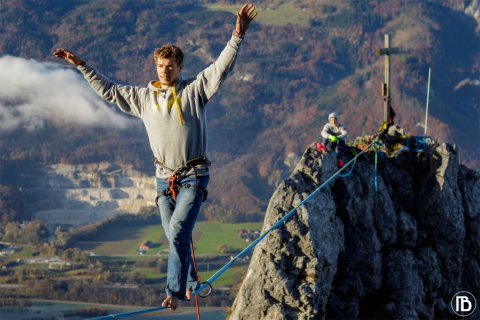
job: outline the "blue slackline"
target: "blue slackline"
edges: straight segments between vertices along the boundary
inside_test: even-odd
[[[307,197],[303,200],[287,214],[273,225],[270,229],[265,232],[228,262],[206,281],[200,285],[200,287],[192,293],[191,297],[195,296],[208,287],[212,288],[211,284],[236,262],[239,258],[243,256],[265,238],[268,234],[276,229],[292,216],[293,216],[300,207],[312,199],[315,195],[335,178],[340,175],[343,170],[356,161],[357,158],[368,150],[373,143],[377,140],[375,138],[366,148],[359,153],[336,172],[316,189]],[[168,309],[168,307],[164,306],[123,313],[114,314],[88,319],[86,320],[99,320],[114,319],[137,315]]]
[[[355,166],[356,160],[355,160],[352,165],[351,169],[347,172],[348,173],[338,175],[343,178],[347,178],[346,177],[350,176],[351,172],[352,173]]]

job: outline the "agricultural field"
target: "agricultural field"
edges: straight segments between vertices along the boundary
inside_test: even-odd
[[[106,263],[151,261],[161,256],[165,257],[168,251],[168,247],[164,233],[163,228],[159,225],[134,225],[118,227],[112,227],[105,230],[97,237],[89,241],[78,242],[76,246],[83,250],[93,253],[90,259],[102,261]],[[262,223],[241,223],[237,224],[231,223],[205,222],[197,222],[194,230],[193,237],[197,259],[199,275],[202,280],[207,280],[223,265],[229,260],[229,256],[233,255],[248,246],[248,242],[241,238],[238,231],[242,229],[247,230],[258,230],[262,229]],[[160,284],[165,282],[166,274],[155,267],[109,267],[110,271],[128,277],[134,273],[144,278],[146,284]],[[228,269],[215,283],[215,287],[227,287],[233,285],[243,278],[248,266],[241,262]],[[137,253],[140,244],[147,241],[150,243],[150,248],[146,253],[141,255]],[[222,246],[228,249],[228,253],[220,254],[218,250]],[[204,261],[203,257],[211,257]],[[213,256],[219,258],[212,261]]]
[[[74,246],[89,254],[88,260],[92,262],[99,261],[103,267],[95,271],[91,270],[91,265],[85,264],[81,266],[69,267],[62,266],[58,269],[52,270],[50,264],[53,260],[62,263],[59,257],[39,255],[35,246],[17,245],[18,251],[0,260],[5,266],[10,260],[13,264],[4,270],[4,275],[0,274],[0,283],[6,283],[12,272],[34,272],[40,278],[45,276],[51,279],[72,279],[81,280],[94,279],[99,280],[108,278],[112,281],[150,285],[163,285],[166,280],[166,266],[168,247],[161,225],[132,224],[124,226],[112,226],[105,229],[96,237],[88,241],[78,241]],[[229,261],[231,257],[249,245],[247,241],[240,236],[239,230],[260,230],[263,223],[242,223],[238,224],[201,221],[197,223],[193,235],[198,270],[201,280],[205,281]],[[248,267],[249,260],[241,258],[215,281],[215,287],[229,287],[234,285],[242,279]],[[143,254],[138,254],[139,245],[148,241],[149,249]]]
[[[166,240],[161,225],[142,225],[138,226],[132,225],[130,226],[125,226],[109,228],[104,231],[95,238],[88,241],[81,241],[75,244],[80,249],[94,253],[96,255],[135,255],[140,244],[145,241],[150,241],[152,244],[146,255],[155,254],[162,250],[166,250],[167,248]]]
[[[244,278],[245,273],[247,272],[248,266],[246,265],[240,265],[236,266],[234,265],[224,273],[213,283],[214,287],[229,287],[237,283]],[[205,271],[200,271],[199,274],[202,282],[210,278],[217,270],[210,270],[209,272]]]
[[[146,241],[151,243],[150,248],[145,255],[166,254],[168,249],[163,229],[160,225],[143,225],[139,226],[127,226],[111,228],[107,229],[97,237],[89,241],[82,241],[77,243],[76,246],[83,250],[102,256],[129,255],[136,255],[140,244]],[[240,251],[249,244],[239,236],[238,230],[243,229],[261,229],[263,223],[238,223],[198,222],[195,227],[193,237],[195,252],[198,255],[217,255],[219,246],[223,245],[228,247],[229,252]]]
[[[241,229],[250,230],[256,229],[261,230],[263,223],[241,223],[237,224],[233,223],[205,222],[199,222],[195,227],[193,235],[193,239],[195,246],[195,254],[218,254],[218,246],[225,245],[230,248],[232,252],[239,251],[247,247],[248,243],[239,236],[238,231]]]

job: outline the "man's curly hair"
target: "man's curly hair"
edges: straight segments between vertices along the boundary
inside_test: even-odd
[[[176,46],[171,44],[166,44],[168,45],[165,45],[160,48],[156,48],[154,52],[154,60],[156,63],[159,59],[168,58],[174,58],[179,66],[183,63],[184,56],[182,50]]]

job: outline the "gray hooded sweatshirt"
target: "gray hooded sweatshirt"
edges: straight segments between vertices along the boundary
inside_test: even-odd
[[[331,135],[333,135],[340,139],[344,139],[346,137],[347,133],[347,132],[343,126],[339,125],[336,127],[329,123],[325,124],[321,132],[321,136],[326,139]]]
[[[173,87],[163,90],[157,81],[150,81],[147,87],[138,87],[118,85],[101,74],[88,64],[78,67],[94,91],[106,101],[117,105],[122,111],[137,117],[143,121],[149,138],[150,146],[157,161],[156,170],[156,177],[165,178],[175,169],[186,165],[186,161],[206,156],[207,146],[207,130],[205,106],[217,91],[229,72],[233,69],[234,64],[242,39],[232,35],[226,46],[216,61],[201,72],[195,78],[184,80],[180,78]],[[203,168],[198,174],[206,174],[209,169]]]

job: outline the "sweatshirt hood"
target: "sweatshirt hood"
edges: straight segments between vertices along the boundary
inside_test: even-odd
[[[148,84],[148,88],[154,91],[168,91],[168,88],[162,88],[159,80],[151,80]],[[178,86],[179,82],[183,79],[180,77],[179,77],[176,82],[175,84],[177,87],[178,89]]]
[[[160,81],[156,80],[151,80],[148,84],[148,88],[154,91],[166,91],[166,89],[162,89],[161,86]]]

